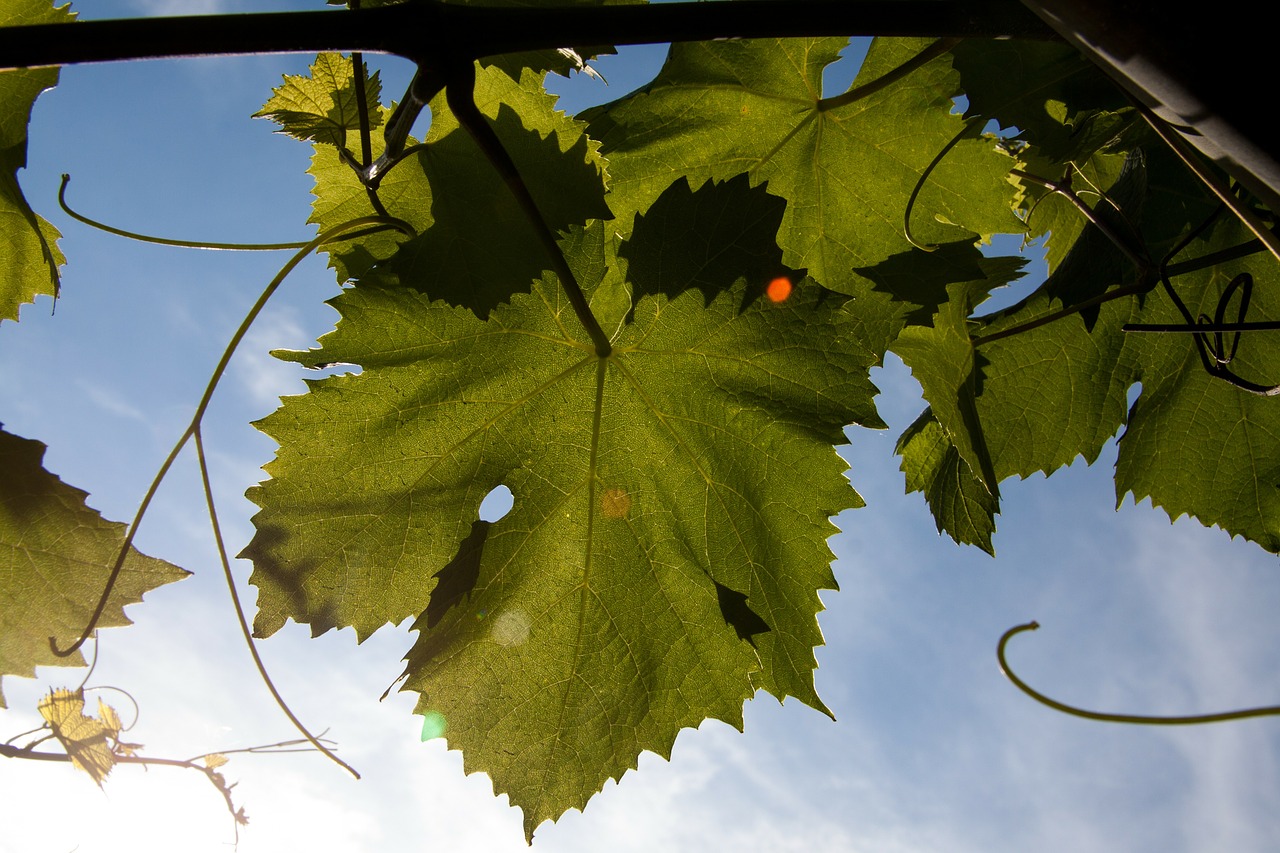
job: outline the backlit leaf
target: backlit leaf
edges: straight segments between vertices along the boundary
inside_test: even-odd
[[[606,780],[621,776],[646,748],[667,756],[677,731],[711,716],[741,727],[742,702],[761,689],[823,708],[812,684],[819,589],[832,588],[829,516],[859,503],[832,448],[849,422],[879,426],[865,370],[874,358],[857,343],[846,301],[804,278],[782,302],[762,298],[767,284],[750,253],[715,252],[715,271],[692,259],[660,264],[663,241],[646,242],[638,225],[636,245],[621,245],[635,306],[606,359],[598,358],[553,278],[546,276],[483,321],[408,289],[361,285],[333,300],[343,319],[317,351],[286,355],[307,364],[336,361],[361,365],[361,375],[324,379],[260,424],[281,446],[268,482],[252,490],[258,532],[248,549],[260,595],[256,631],[267,636],[292,617],[318,632],[350,624],[361,639],[386,623],[417,615],[405,687],[422,695],[418,707],[465,757],[468,770],[485,770],[525,813],[526,830],[585,802]],[[671,214],[700,234],[716,234],[726,248],[777,209],[777,200],[737,182],[673,196]],[[608,231],[598,223],[561,243],[589,293],[611,274]],[[475,520],[484,494],[500,484],[510,487],[514,508],[493,524]],[[742,225],[716,232],[719,195],[735,200]],[[707,279],[719,284],[709,304],[697,287]]]
[[[272,96],[255,116],[268,118],[282,126],[280,132],[301,140],[318,142],[339,148],[347,146],[349,133],[358,132],[361,126],[355,76],[351,59],[338,53],[321,53],[310,67],[310,76],[286,75],[283,84],[275,89]],[[366,78],[366,103],[372,107],[379,104],[381,85],[376,72]],[[382,111],[371,108],[366,115],[366,122],[371,129],[382,125]]]
[[[52,225],[34,212],[27,202],[18,183],[17,172],[26,166],[27,126],[34,102],[41,92],[56,85],[58,78],[57,67],[0,71],[0,266],[5,272],[0,278],[0,320],[18,320],[19,305],[33,301],[37,295],[57,296],[59,282],[59,267],[66,261],[55,243],[61,234]],[[0,9],[0,26],[69,22],[74,16],[67,5],[55,8],[46,0],[8,0]]]
[[[110,742],[113,733],[108,725],[99,720],[84,714],[84,696],[81,690],[58,689],[51,692],[38,703],[39,712],[49,725],[54,735],[70,757],[74,766],[88,773],[99,787],[116,762]]]
[[[55,656],[48,646],[52,636],[65,648],[78,638],[96,606],[124,537],[124,525],[107,521],[85,504],[86,493],[67,485],[42,467],[44,445],[0,431],[0,552],[0,600],[7,603],[0,611],[0,675],[34,676],[36,665],[83,665],[81,654],[65,658]],[[139,601],[147,590],[184,578],[188,573],[178,567],[131,550],[99,625],[105,627],[130,624],[122,606]]]
[[[786,266],[806,270],[823,285],[855,296],[864,285],[854,272],[911,249],[903,225],[908,195],[936,155],[966,127],[962,118],[949,112],[959,82],[946,56],[937,57],[896,82],[863,97],[856,97],[862,86],[892,72],[930,46],[925,40],[876,40],[849,94],[823,99],[821,70],[837,58],[845,39],[761,40],[674,44],[661,75],[638,93],[586,113],[592,135],[601,139],[614,188],[609,200],[621,231],[629,233],[634,214],[647,208],[673,183],[684,177],[694,189],[707,179],[723,180],[743,173],[788,202],[778,239]],[[918,240],[937,244],[1023,228],[1010,209],[1014,190],[1005,177],[1016,162],[984,137],[961,141],[938,165],[924,185],[913,210],[913,232]]]

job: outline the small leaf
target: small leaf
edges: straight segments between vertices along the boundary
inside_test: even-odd
[[[931,411],[927,408],[899,439],[895,451],[901,458],[901,469],[906,475],[906,492],[923,492],[940,532],[946,532],[958,543],[975,545],[993,555],[992,535],[995,529],[995,516],[999,510],[999,498],[991,493],[973,473]]]
[[[214,753],[203,756],[203,760],[207,768],[212,769],[216,769],[228,763],[228,759],[225,755],[218,753]]]
[[[300,140],[311,141],[341,148],[346,146],[348,132],[360,130],[360,121],[355,76],[351,59],[336,53],[320,53],[310,68],[310,76],[284,75],[284,84],[273,90],[273,95],[255,116],[268,118],[281,126],[280,132]],[[366,78],[366,104],[370,107],[366,119],[370,128],[381,126],[383,112],[378,108],[381,88],[377,72]]]
[[[111,729],[101,721],[85,715],[83,691],[59,689],[53,691],[38,703],[39,712],[49,725],[54,735],[71,758],[73,765],[87,772],[99,787],[116,762],[114,754],[108,742],[111,735]]]
[[[113,707],[107,704],[100,698],[98,699],[99,711],[99,718],[105,728],[113,739],[117,738],[122,730],[122,724],[117,713]]]

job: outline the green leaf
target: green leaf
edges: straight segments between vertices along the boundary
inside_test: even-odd
[[[45,445],[0,431],[0,504],[0,600],[11,604],[0,610],[0,674],[34,677],[36,665],[83,665],[83,656],[57,657],[48,647],[51,636],[64,648],[77,639],[97,605],[111,567],[123,542],[124,525],[107,521],[85,504],[86,493],[67,485],[41,466]],[[183,578],[189,573],[169,563],[131,550],[99,624],[103,627],[130,625],[122,606],[140,601],[146,591]],[[0,707],[6,706],[0,693]]]
[[[359,285],[332,301],[343,318],[318,351],[286,355],[305,364],[359,363],[361,375],[324,379],[259,424],[281,447],[266,483],[251,490],[258,533],[247,549],[260,593],[256,632],[268,636],[292,617],[319,632],[349,624],[362,640],[383,624],[415,615],[419,639],[409,654],[405,688],[422,694],[418,706],[465,756],[467,770],[482,770],[525,811],[526,831],[584,802],[607,781],[634,767],[642,749],[667,755],[678,730],[713,716],[740,727],[742,702],[761,689],[823,708],[812,686],[820,589],[835,587],[826,540],[835,530],[828,518],[860,502],[842,475],[844,464],[832,449],[848,422],[879,426],[866,370],[875,358],[853,339],[845,301],[805,278],[780,303],[762,297],[749,254],[730,286],[708,303],[697,291],[698,263],[685,267],[686,288],[657,275],[661,240],[620,247],[635,300],[632,318],[615,333],[612,355],[600,359],[552,277],[545,277],[482,320],[409,289]],[[669,211],[700,233],[714,231],[718,194],[750,205],[744,224],[776,215],[777,201],[736,184],[703,188]],[[589,295],[610,275],[609,233],[599,222],[561,244]],[[512,511],[494,524],[476,521],[485,494],[502,483],[515,496]],[[717,281],[737,263],[728,251],[718,254]],[[743,235],[719,232],[730,244]]]
[[[55,243],[61,235],[53,226],[33,211],[25,199],[17,180],[17,172],[26,166],[27,127],[34,102],[40,93],[57,85],[58,68],[0,71],[0,219],[5,225],[0,231],[0,266],[6,271],[0,282],[0,321],[18,319],[20,305],[33,301],[37,295],[58,296],[59,268],[66,260]],[[45,0],[9,0],[0,11],[0,26],[69,22],[74,16],[68,5],[53,7]]]
[[[944,531],[959,543],[976,545],[993,556],[992,535],[995,529],[995,516],[999,510],[999,499],[976,477],[930,409],[926,409],[899,438],[895,451],[901,458],[901,469],[906,475],[906,492],[922,492],[927,500],[940,533]]]
[[[1275,399],[1249,393],[1206,373],[1190,335],[1135,334],[1132,346],[1141,362],[1142,393],[1133,405],[1120,446],[1116,483],[1118,500],[1131,491],[1136,502],[1148,497],[1175,519],[1186,512],[1207,525],[1218,525],[1233,535],[1243,535],[1271,551],[1280,551],[1280,410]],[[1247,320],[1280,319],[1280,271],[1270,254],[1260,253],[1175,276],[1171,281],[1193,316],[1214,317],[1219,299],[1231,281],[1240,275],[1252,276],[1253,285]],[[1280,385],[1280,347],[1275,332],[1244,333],[1229,368],[1245,380],[1264,385]],[[1209,239],[1196,241],[1181,257],[1194,258],[1247,242],[1251,236],[1236,220],[1220,221]],[[1140,320],[1145,323],[1180,323],[1184,320],[1165,293],[1156,290]],[[1235,322],[1241,294],[1237,289],[1224,319]]]
[[[346,147],[348,132],[359,132],[361,124],[354,71],[351,59],[337,53],[320,53],[310,68],[310,76],[285,75],[283,84],[273,90],[273,95],[254,117],[266,117],[282,126],[280,132],[297,139],[335,146],[340,149]],[[381,126],[383,117],[381,111],[372,107],[379,104],[381,86],[377,72],[366,78],[366,103],[371,107],[365,117],[370,129]]]
[[[406,220],[420,232],[417,238],[400,242],[389,237],[338,243],[329,251],[341,278],[370,273],[382,285],[405,285],[470,309],[483,316],[515,292],[528,292],[529,284],[549,263],[546,251],[509,189],[452,114],[442,94],[430,103],[432,122],[425,144],[386,175],[379,193],[389,212]],[[604,201],[605,166],[595,143],[584,134],[585,125],[554,109],[555,99],[542,89],[542,75],[526,71],[519,84],[497,69],[479,68],[476,76],[475,100],[512,157],[548,225],[559,232],[609,214]],[[310,172],[316,179],[316,200],[311,221],[324,228],[373,212],[365,191],[352,170],[327,151],[318,151]]]
[[[976,304],[984,299],[994,283],[967,282],[947,287],[950,298],[932,318],[930,325],[910,325],[903,330],[893,345],[893,349],[911,369],[931,407],[932,416],[945,432],[949,441],[985,490],[994,498],[999,497],[997,476],[984,435],[976,404],[981,384],[981,360],[976,357],[969,330],[969,317]]]
[[[1069,161],[1081,163],[1122,134],[1133,121],[1140,121],[1117,86],[1080,51],[1068,44],[1048,41],[965,39],[950,50],[968,101],[966,116],[997,120],[1004,128],[1018,128],[1021,137],[1036,146],[1042,155],[1064,164]]]
[[[872,266],[912,248],[902,230],[909,195],[936,155],[966,128],[963,119],[949,113],[958,80],[944,55],[864,97],[861,88],[913,60],[930,42],[919,40],[876,40],[849,94],[822,99],[821,70],[837,58],[844,39],[795,39],[674,44],[660,76],[639,92],[584,114],[609,161],[612,189],[610,204],[622,233],[629,233],[634,215],[648,208],[671,184],[685,177],[693,188],[710,179],[723,180],[744,173],[788,202],[778,238],[787,267],[806,270],[824,286],[856,296],[865,285],[852,270]],[[943,159],[924,184],[913,210],[912,228],[918,240],[939,243],[976,239],[978,235],[1023,230],[1011,210],[1014,188],[1005,178],[1016,162],[986,138],[963,140]]]

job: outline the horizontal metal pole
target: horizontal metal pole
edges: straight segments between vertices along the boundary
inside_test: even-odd
[[[464,6],[438,2],[421,2],[363,10],[146,18],[0,28],[0,69],[143,59],[332,51],[357,51],[400,55],[428,68],[445,59],[472,58],[529,50],[590,45],[622,45],[736,38],[823,36],[889,36],[1058,38],[1054,32],[1015,0],[744,0],[740,2],[680,3],[633,6],[522,8]]]

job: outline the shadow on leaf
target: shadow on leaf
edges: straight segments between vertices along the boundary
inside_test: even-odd
[[[751,187],[745,174],[720,183],[710,181],[693,191],[684,177],[671,184],[644,214],[638,216],[631,236],[618,252],[629,261],[628,274],[635,287],[635,297],[660,294],[673,299],[691,288],[701,291],[706,305],[744,279],[748,285],[740,308],[744,309],[763,295],[770,281],[781,275],[803,278],[782,266],[782,252],[776,243],[786,201],[768,193],[765,185]]]
[[[473,521],[471,532],[461,543],[456,554],[435,576],[439,581],[432,591],[426,613],[426,627],[430,629],[435,627],[451,607],[470,595],[478,580],[483,550],[493,523],[483,520]]]
[[[747,605],[747,596],[717,582],[713,581],[715,585],[719,607],[727,625],[733,627],[740,640],[744,640],[755,647],[754,636],[771,630],[770,626]]]

